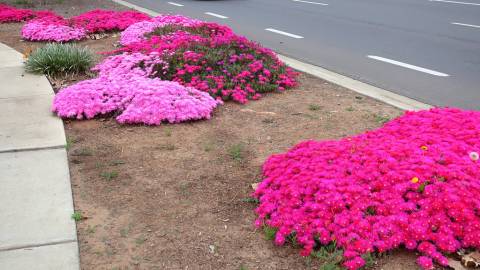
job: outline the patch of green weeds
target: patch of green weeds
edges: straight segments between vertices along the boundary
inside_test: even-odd
[[[309,110],[313,111],[317,111],[321,109],[322,107],[322,106],[315,104],[310,104],[308,108]]]
[[[118,177],[119,173],[116,171],[109,171],[107,172],[103,172],[99,175],[102,177],[106,180],[109,181]]]
[[[262,122],[266,124],[271,124],[275,122],[275,119],[271,118],[265,118],[261,120],[263,121]]]
[[[244,148],[242,144],[234,144],[236,145],[232,145],[228,150],[228,153],[231,158],[236,161],[241,161],[243,158],[243,148]]]
[[[161,145],[157,148],[161,150],[172,151],[176,149],[175,145],[171,143],[168,143]]]
[[[81,212],[79,211],[74,211],[74,212],[71,216],[71,218],[75,220],[75,221],[79,221],[83,219],[84,218]]]
[[[352,107],[348,107],[347,106],[346,111],[353,112],[355,109]]]
[[[96,231],[96,226],[93,226],[93,227],[89,225],[86,230],[87,233],[90,234],[94,234]]]
[[[251,203],[259,204],[261,202],[256,198],[249,197],[241,199],[242,202]]]
[[[264,233],[267,240],[273,240],[275,237],[277,230],[277,228],[270,227],[266,225],[264,225],[263,228]]]
[[[165,129],[164,127],[165,136],[170,137],[172,136],[172,129],[168,127],[166,127]]]
[[[384,124],[391,120],[390,117],[386,116],[387,115],[378,114],[374,114],[374,117],[375,121],[381,124]]]
[[[65,147],[67,151],[70,150],[75,141],[73,141],[75,140],[69,137],[67,137],[66,140],[66,145]]]
[[[135,239],[135,241],[136,245],[142,245],[147,239],[145,236],[141,236]]]
[[[114,160],[110,162],[111,167],[112,166],[116,166],[120,165],[125,164],[125,161],[121,160]]]
[[[310,256],[314,258],[320,259],[323,263],[321,267],[320,266],[320,270],[339,270],[344,269],[340,266],[343,259],[343,251],[342,249],[338,249],[335,242],[331,242],[330,244],[323,246],[322,246],[317,250],[312,252]]]

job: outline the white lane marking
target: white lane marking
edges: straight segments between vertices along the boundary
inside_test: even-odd
[[[271,28],[267,28],[264,30],[279,34],[287,36],[298,39],[300,39],[304,38],[304,37],[297,35],[286,32],[279,30]]]
[[[440,0],[430,0],[428,1],[435,2],[439,2],[450,3],[457,4],[472,5],[476,5],[480,6],[480,3],[463,2],[457,1]]]
[[[180,7],[183,7],[185,5],[177,3],[173,2],[167,2],[168,4]]]
[[[480,28],[480,25],[465,24],[463,23],[453,22],[450,24],[457,25],[471,27],[476,28]]]
[[[210,12],[205,12],[205,14],[215,17],[223,19],[229,19],[227,18],[229,17],[225,16],[218,14]]]
[[[405,63],[390,59],[378,56],[372,55],[367,55],[367,57],[373,59],[384,62],[399,66],[410,69],[426,73],[437,76],[446,77],[450,76],[449,75],[444,73],[428,69],[413,65]]]
[[[324,5],[322,6],[327,6],[329,5],[325,3],[315,2],[300,0],[293,0],[291,1],[298,2],[311,4]]]

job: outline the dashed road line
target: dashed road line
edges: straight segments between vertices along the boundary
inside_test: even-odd
[[[311,4],[321,5],[324,6],[328,6],[328,4],[326,3],[314,2],[310,1],[298,0],[291,0],[294,2],[306,3]]]
[[[229,17],[222,15],[210,12],[205,12],[205,14],[215,17],[223,19],[228,19]]]
[[[456,25],[470,27],[476,28],[480,28],[480,25],[465,24],[465,23],[452,22],[451,24]]]
[[[441,0],[430,0],[429,1],[434,2],[438,2],[451,3],[456,4],[473,5],[480,6],[480,3],[463,2],[457,1]]]
[[[304,37],[294,34],[293,34],[279,30],[271,28],[267,28],[264,30],[279,34],[294,38],[299,39],[303,39]]]
[[[429,69],[417,66],[402,62],[382,57],[373,55],[369,55],[366,57],[376,60],[388,63],[402,67],[414,70],[433,75],[443,77],[448,77],[449,75],[444,73]]]
[[[185,5],[181,4],[174,2],[167,2],[168,4],[180,7],[183,7]]]

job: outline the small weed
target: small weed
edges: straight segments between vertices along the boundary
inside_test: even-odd
[[[97,169],[105,167],[105,165],[104,164],[100,162],[96,162],[95,164],[95,168]]]
[[[343,259],[343,250],[337,248],[335,242],[333,242],[325,246],[322,246],[317,250],[311,253],[311,257],[319,259],[323,261],[324,262],[322,266],[321,265],[320,270],[339,270],[344,269],[340,267],[340,265]]]
[[[112,171],[108,172],[103,172],[99,175],[104,178],[104,179],[109,181],[118,177],[118,172],[116,171]]]
[[[171,144],[172,143],[169,143],[162,145],[158,147],[158,149],[163,150],[172,151],[176,149],[175,145]]]
[[[72,156],[92,156],[93,154],[92,150],[91,150],[88,148],[84,147],[84,148],[77,149],[73,151],[72,152]]]
[[[384,115],[378,114],[374,114],[374,117],[375,121],[381,124],[384,124],[388,122],[389,120],[390,122],[390,117]]]
[[[126,163],[122,160],[114,160],[110,162],[111,167],[112,166],[116,166],[121,165]]]
[[[326,263],[325,263],[321,266],[320,266],[319,270],[343,270],[343,268],[334,263],[328,262]]]
[[[147,238],[143,236],[139,236],[141,237],[135,239],[136,246],[137,245],[142,245],[147,239]]]
[[[120,231],[120,233],[121,237],[126,238],[128,235],[131,229],[131,227],[129,224],[126,228],[122,228]]]
[[[206,144],[204,147],[204,151],[206,152],[209,152],[213,150],[214,146],[213,144],[209,143],[210,144]]]
[[[65,147],[68,152],[69,148],[70,150],[72,146],[75,141],[73,141],[75,140],[69,137],[67,137],[66,140],[66,145]]]
[[[75,220],[75,221],[79,221],[83,219],[84,218],[81,212],[79,211],[74,211],[74,212],[71,216],[71,218]]]
[[[263,229],[265,234],[266,239],[269,240],[273,240],[275,237],[277,230],[276,228],[271,227],[264,225]]]
[[[268,124],[274,123],[275,120],[272,118],[266,118],[262,120],[263,123]]]
[[[86,231],[88,234],[92,234],[95,233],[96,229],[96,226],[93,226],[93,227],[89,225],[86,230]]]
[[[313,111],[317,111],[321,109],[322,107],[320,105],[314,104],[310,104],[308,108],[309,108],[309,110]]]
[[[256,198],[246,197],[248,198],[245,198],[241,199],[242,202],[251,203],[259,204],[261,202]]]
[[[362,257],[365,261],[365,265],[364,268],[365,269],[373,268],[375,265],[375,259],[376,261],[375,255],[372,255],[372,253],[365,253],[367,254],[363,254]]]
[[[165,133],[165,134],[167,137],[171,137],[172,135],[172,129],[167,127],[167,128],[164,129]]]
[[[243,153],[242,155],[243,149],[243,145],[241,144],[234,144],[236,145],[232,145],[228,150],[228,153],[231,158],[236,161],[241,161],[243,158]]]
[[[348,107],[347,106],[346,111],[353,112],[355,109],[352,107]]]
[[[25,6],[32,7],[34,6],[33,2],[30,0],[15,0],[14,4],[17,5],[21,5]]]
[[[242,265],[241,265],[239,269],[240,270],[248,270],[248,268],[246,266]]]

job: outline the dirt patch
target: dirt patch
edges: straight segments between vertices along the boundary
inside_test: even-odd
[[[253,226],[255,204],[248,202],[252,183],[261,181],[261,165],[270,154],[283,152],[303,140],[313,139],[317,140],[336,139],[379,127],[384,122],[400,114],[399,110],[311,76],[300,75],[300,87],[286,92],[266,95],[260,100],[244,105],[229,103],[219,107],[211,120],[155,127],[141,126],[123,126],[108,118],[85,121],[65,121],[69,148],[68,152],[76,211],[81,211],[87,218],[77,223],[82,269],[318,269],[320,262],[299,256],[299,249],[291,246],[277,247]],[[64,16],[71,16],[96,8],[125,9],[109,1],[75,0],[49,6]],[[0,24],[0,41],[22,52],[44,44],[21,41],[21,24]],[[378,259],[375,269],[416,269],[414,253],[399,251]],[[88,46],[95,52],[112,50],[118,39],[118,34],[110,34],[106,39],[77,42],[83,46]],[[56,89],[91,76],[85,75],[51,80]],[[46,6],[36,5],[36,9],[48,9],[48,2]]]
[[[298,256],[299,250],[291,247],[276,247],[253,227],[255,205],[244,201],[252,192],[250,184],[261,180],[261,164],[271,154],[285,151],[299,141],[309,139],[332,139],[355,134],[380,126],[381,122],[399,114],[398,110],[312,77],[301,75],[301,87],[281,94],[272,94],[245,106],[229,103],[217,109],[212,120],[156,127],[119,125],[112,119],[82,121],[66,121],[67,136],[72,143],[69,155],[76,207],[90,218],[78,223],[82,263],[84,269],[175,269],[239,269],[243,266],[247,269],[309,269],[319,263]]]

